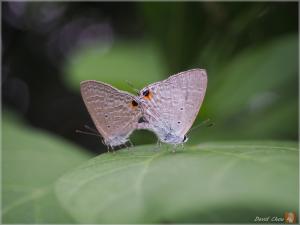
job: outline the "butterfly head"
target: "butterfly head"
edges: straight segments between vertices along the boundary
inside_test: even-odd
[[[110,138],[104,139],[103,141],[105,145],[113,149],[113,148],[118,146],[123,145],[130,140],[128,140],[128,135],[124,136],[120,136],[122,135]]]
[[[163,138],[160,138],[162,142],[170,144],[179,144],[187,142],[188,139],[187,136],[184,135],[183,137],[179,136],[176,135],[171,133],[167,133]]]

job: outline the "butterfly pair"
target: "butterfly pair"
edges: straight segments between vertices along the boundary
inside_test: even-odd
[[[131,133],[136,129],[146,129],[154,132],[161,142],[172,144],[179,144],[187,141],[186,134],[191,127],[199,111],[201,105],[203,101],[207,85],[207,78],[206,71],[201,69],[193,69],[171,76],[165,80],[151,84],[141,90],[137,97],[127,92],[121,91],[107,84],[93,80],[81,82],[81,94],[88,110],[97,129],[102,136],[106,145],[112,148],[126,143]]]

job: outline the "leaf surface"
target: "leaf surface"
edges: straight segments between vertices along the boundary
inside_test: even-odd
[[[43,132],[21,125],[17,118],[4,113],[2,127],[3,142],[2,157],[2,223],[17,223],[21,224],[28,223],[73,223],[74,221],[59,204],[53,190],[53,184],[62,174],[91,157],[90,155],[82,151],[77,147],[57,138]]]
[[[59,179],[56,186],[56,192],[61,202],[77,222],[84,223],[202,223],[212,222],[223,223],[227,222],[236,223],[253,223],[256,216],[264,216],[268,215],[282,217],[286,211],[298,211],[298,188],[299,184],[298,171],[298,148],[295,142],[271,142],[240,142],[206,143],[191,147],[179,148],[175,154],[165,146],[158,151],[155,146],[143,146],[119,151],[114,154],[104,154],[91,160]]]
[[[265,44],[242,51],[222,67],[216,64],[213,68],[219,68],[219,72],[211,73],[208,67],[208,85],[204,103],[200,111],[200,116],[203,121],[206,118],[211,118],[215,125],[214,129],[199,129],[198,132],[193,132],[197,138],[191,138],[192,143],[198,143],[202,140],[210,141],[213,140],[278,139],[298,139],[298,75],[298,66],[299,62],[298,53],[298,37],[294,35],[289,35],[266,42]]]

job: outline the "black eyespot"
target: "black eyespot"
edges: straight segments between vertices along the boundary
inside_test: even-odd
[[[183,110],[183,108],[180,108],[180,110]]]
[[[107,113],[106,115],[105,113],[105,117],[108,117]]]
[[[109,124],[107,127],[110,128]]]
[[[132,100],[131,104],[132,102],[132,106],[138,106],[138,103],[134,100]]]
[[[180,124],[182,122],[179,121],[176,123]]]
[[[146,91],[142,91],[144,92],[142,93],[144,97],[145,95],[145,97],[149,96],[149,90],[144,90]]]

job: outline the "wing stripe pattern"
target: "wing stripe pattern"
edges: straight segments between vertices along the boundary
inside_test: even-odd
[[[198,113],[204,97],[207,83],[207,78],[205,70],[197,69],[191,70],[174,75],[163,81],[152,84],[144,88],[140,93],[140,100],[144,109],[145,116],[149,122],[149,124],[141,125],[139,128],[149,129],[156,133],[159,138],[164,142],[176,144],[177,143],[181,143],[185,135],[192,125]],[[144,99],[142,93],[149,89],[153,94],[152,99]]]
[[[81,93],[85,104],[94,122],[97,129],[102,136],[105,144],[111,147],[117,146],[126,143],[130,134],[137,128],[138,120],[142,115],[142,111],[140,105],[132,106],[132,101],[139,101],[136,97],[126,92],[120,91],[107,84],[101,82],[93,81],[85,81],[81,83]]]

